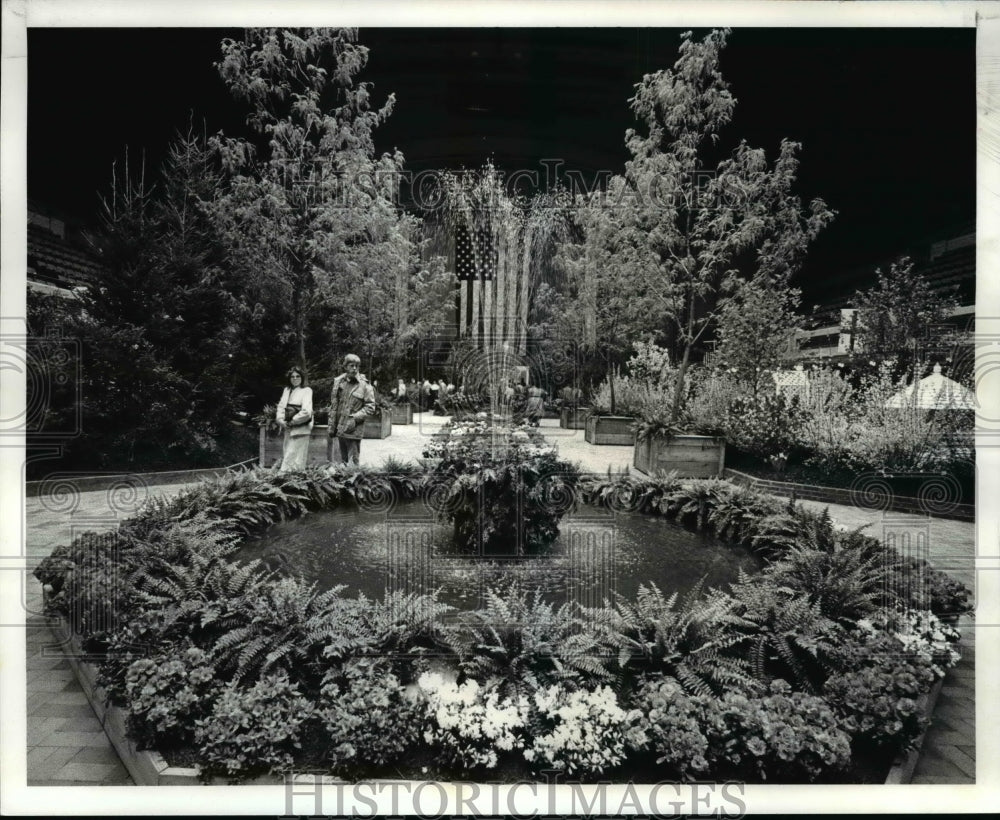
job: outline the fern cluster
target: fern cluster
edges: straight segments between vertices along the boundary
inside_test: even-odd
[[[496,689],[503,696],[516,697],[558,683],[575,687],[612,680],[614,676],[605,666],[601,645],[587,623],[574,608],[567,604],[556,607],[542,600],[537,590],[530,595],[513,584],[507,587],[487,590],[484,608],[473,613],[470,622],[458,637],[460,668],[465,676],[485,682],[487,690]]]

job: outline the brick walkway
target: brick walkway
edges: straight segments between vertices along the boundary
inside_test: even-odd
[[[26,592],[27,622],[27,765],[29,786],[81,785],[127,785],[132,783],[52,637],[42,614],[41,589],[35,577],[29,575]],[[962,661],[947,677],[912,782],[931,784],[970,784],[975,782],[975,648],[973,620],[966,618],[959,624],[963,632]],[[84,530],[110,530],[150,495],[173,495],[191,484],[147,488],[135,498],[121,499],[102,490],[79,493],[72,504],[56,503],[50,498],[26,498],[26,542],[29,571],[58,544],[67,543]],[[835,524],[850,528],[870,523],[869,533],[877,537],[891,531],[909,530],[928,534],[928,560],[974,588],[975,527],[971,523],[893,514],[888,518],[871,511],[844,506],[828,505]],[[585,443],[582,431],[561,430],[556,420],[542,420],[543,433],[559,447],[562,456],[593,472],[621,471],[631,464],[632,447],[594,446]],[[361,464],[378,467],[389,455],[402,459],[418,459],[427,437],[447,419],[429,416],[411,426],[395,426],[389,439],[363,441]]]

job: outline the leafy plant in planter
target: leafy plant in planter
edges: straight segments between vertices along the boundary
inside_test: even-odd
[[[456,544],[466,550],[522,554],[545,547],[558,536],[558,522],[576,503],[575,488],[580,474],[575,465],[559,459],[554,448],[545,444],[537,432],[491,425],[487,419],[477,419],[475,423],[453,425],[423,453],[428,458],[440,458],[428,480],[443,490],[444,500],[439,509],[440,518],[453,523]]]
[[[139,748],[154,748],[160,751],[188,746],[194,741],[195,723],[211,712],[212,706],[221,686],[216,677],[216,671],[208,654],[197,646],[137,660],[130,665],[125,677],[125,693],[128,706],[128,729]]]
[[[359,658],[346,663],[342,669],[328,670],[322,680],[316,705],[316,719],[320,725],[317,735],[323,738],[325,760],[337,771],[351,773],[371,767],[380,767],[395,763],[419,743],[422,705],[406,696],[402,685],[384,658]]]
[[[259,774],[293,770],[297,753],[302,747],[303,731],[315,714],[315,706],[283,672],[265,676],[248,688],[232,682],[223,688],[208,716],[196,722],[195,739],[201,778],[207,781],[216,775],[228,776],[234,782]]]

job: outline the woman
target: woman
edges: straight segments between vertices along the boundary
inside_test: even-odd
[[[535,427],[539,426],[539,422],[544,413],[544,398],[545,392],[541,387],[533,386],[527,389],[527,402],[525,410],[525,414],[530,425]]]
[[[284,390],[276,411],[276,420],[279,426],[284,432],[282,460],[278,469],[282,471],[300,470],[306,468],[311,431],[313,427],[313,401],[311,388],[307,386],[304,372],[299,367],[292,367],[286,375],[288,383]]]

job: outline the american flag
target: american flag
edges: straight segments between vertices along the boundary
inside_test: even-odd
[[[497,262],[497,249],[491,232],[484,229],[469,230],[464,224],[456,228],[456,247],[455,265],[457,278],[462,281],[471,280],[489,280],[493,278]]]

